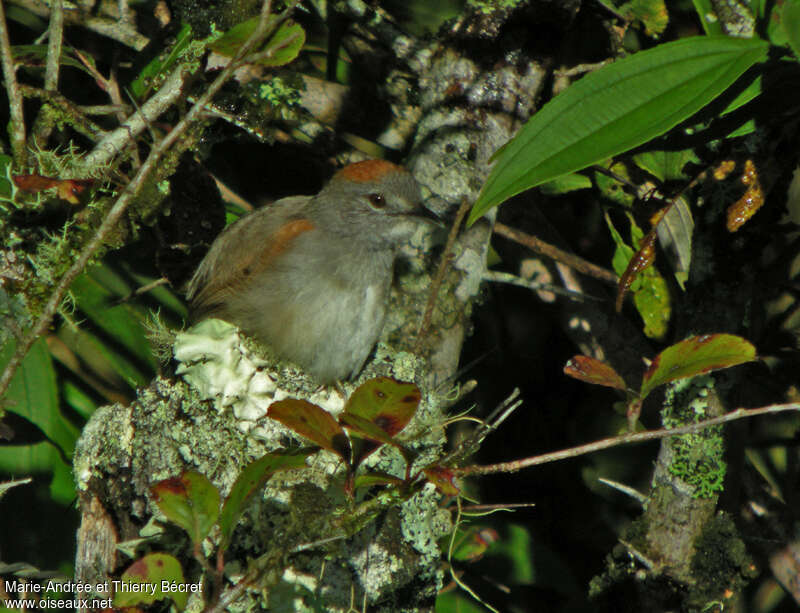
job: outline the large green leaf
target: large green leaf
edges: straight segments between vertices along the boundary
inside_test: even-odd
[[[663,133],[694,114],[726,89],[750,66],[765,59],[768,43],[758,40],[715,36],[686,38],[637,53],[591,73],[551,100],[528,121],[514,138],[496,153],[496,163],[470,215],[470,223],[513,195],[568,173],[576,171],[642,144]]]
[[[53,476],[49,487],[51,498],[59,504],[66,505],[72,504],[76,496],[71,466],[64,461],[62,452],[53,444],[45,440],[37,443],[25,445],[10,445],[0,446],[0,472],[18,476],[40,473],[51,473]]]
[[[26,419],[39,428],[49,440],[56,444],[67,457],[71,457],[79,430],[63,416],[59,409],[59,404],[55,373],[46,343],[42,338],[34,343],[11,382],[3,403],[5,409]],[[4,367],[14,353],[16,344],[12,341],[6,344],[0,351],[0,367]]]

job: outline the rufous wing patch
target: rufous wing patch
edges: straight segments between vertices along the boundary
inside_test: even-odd
[[[294,239],[304,233],[314,229],[314,224],[305,217],[288,221],[271,236],[266,238],[266,242],[261,249],[254,248],[244,257],[236,261],[221,262],[226,271],[218,270],[216,275],[198,294],[193,301],[195,308],[203,315],[212,313],[220,306],[227,294],[239,290],[255,275],[263,271],[269,266],[270,262],[287,250]]]

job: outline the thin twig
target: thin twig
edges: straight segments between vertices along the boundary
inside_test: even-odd
[[[509,396],[504,400],[498,406],[467,439],[458,444],[457,448],[440,460],[440,464],[447,466],[457,463],[461,460],[473,454],[478,448],[482,442],[491,432],[495,430],[506,420],[508,416],[522,404],[519,388],[515,388]]]
[[[15,353],[7,364],[0,378],[0,398],[5,395],[13,377],[30,348],[39,336],[47,330],[66,292],[73,281],[82,271],[94,254],[105,241],[125,212],[128,206],[167,150],[182,136],[199,116],[205,106],[233,75],[237,67],[238,61],[234,61],[226,67],[181,120],[152,150],[134,177],[122,192],[92,237],[86,244],[71,267],[66,272],[57,284],[36,322],[31,329],[18,343]],[[248,53],[266,36],[271,0],[264,0],[260,20],[254,32],[238,51],[236,59],[240,59]],[[185,68],[182,64],[173,73],[168,80],[183,82]]]
[[[607,283],[614,285],[618,283],[618,276],[611,271],[596,265],[578,256],[562,250],[536,237],[500,223],[496,222],[494,228],[495,233],[523,245],[540,254],[562,263],[581,273]]]
[[[51,4],[51,10],[49,27],[48,32],[48,46],[44,87],[48,91],[56,91],[58,87],[59,72],[62,46],[64,17],[63,6],[63,0],[54,0]]]
[[[21,94],[25,97],[36,97],[49,104],[60,109],[67,117],[67,120],[75,130],[93,141],[101,140],[107,133],[100,126],[86,117],[85,107],[80,107],[75,104],[57,91],[48,91],[20,83],[19,87]],[[37,136],[41,143],[41,139],[38,134]]]
[[[82,27],[119,42],[138,51],[144,49],[151,40],[137,31],[134,27],[121,21],[93,15],[80,10],[71,9],[64,14],[66,24]],[[35,0],[9,0],[10,3],[20,6],[34,14],[45,18],[49,16],[51,9],[46,3]]]
[[[721,416],[696,423],[674,428],[667,428],[606,438],[586,444],[558,451],[507,462],[489,465],[476,465],[453,469],[455,473],[462,475],[480,475],[504,472],[510,473],[529,467],[576,457],[616,446],[665,438],[671,436],[693,433],[709,427],[740,419],[761,415],[789,411],[800,411],[800,402],[770,405],[753,409],[740,408]]]
[[[18,167],[22,167],[25,163],[27,148],[22,96],[19,90],[9,36],[5,14],[4,3],[0,1],[0,57],[9,105],[10,115],[9,134],[14,161]]]
[[[446,273],[454,257],[453,248],[464,218],[469,209],[470,203],[465,196],[458,210],[454,221],[449,233],[445,248],[437,271],[431,283],[430,291],[423,318],[417,333],[417,338],[414,350],[415,354],[420,352],[425,338],[431,325],[432,316],[438,295]]]
[[[599,298],[587,295],[581,292],[563,288],[550,283],[545,283],[536,281],[500,271],[487,271],[483,272],[482,279],[486,281],[509,284],[539,292],[550,292],[554,294],[561,295],[579,302],[583,302],[588,299],[591,300],[602,300]]]

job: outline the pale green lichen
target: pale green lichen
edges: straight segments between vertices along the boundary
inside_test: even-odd
[[[673,457],[668,469],[671,474],[687,483],[693,490],[692,495],[697,498],[709,498],[722,491],[726,468],[724,457],[724,442],[721,426],[715,426],[698,432],[677,436],[671,438]],[[663,426],[670,428],[698,422],[708,417],[708,397],[714,388],[714,379],[708,375],[702,375],[689,379],[682,379],[675,382],[667,388],[662,415]]]

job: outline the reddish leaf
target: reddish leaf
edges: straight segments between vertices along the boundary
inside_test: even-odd
[[[668,382],[683,378],[687,378],[751,361],[756,358],[756,351],[754,346],[743,338],[728,334],[711,334],[688,338],[662,351],[652,362],[644,376],[640,394],[642,401],[655,388]]]
[[[175,557],[165,553],[151,553],[133,563],[122,575],[114,597],[115,608],[128,607],[139,604],[151,604],[159,600],[171,598],[179,610],[185,609],[188,598],[188,591],[199,591],[201,586],[197,584],[186,584],[180,563]],[[163,586],[170,587],[177,589],[164,591]]]
[[[455,482],[455,474],[451,469],[438,465],[432,465],[423,469],[423,472],[430,482],[443,494],[447,496],[454,496],[458,495],[460,491]]]
[[[403,383],[387,377],[379,377],[367,381],[357,388],[351,395],[346,404],[343,415],[352,415],[369,421],[390,436],[397,434],[407,425],[417,410],[421,397],[420,391],[414,383]]]
[[[613,367],[606,363],[591,357],[582,355],[576,355],[568,361],[563,370],[566,375],[588,383],[609,387],[624,391],[628,388],[621,376],[615,371]]]
[[[638,274],[652,265],[655,260],[656,251],[655,246],[658,235],[657,230],[658,223],[662,220],[672,205],[670,205],[654,214],[652,221],[652,229],[642,239],[638,249],[630,260],[626,269],[620,278],[618,286],[618,290],[615,307],[617,312],[621,312],[624,300]]]
[[[367,419],[358,415],[343,413],[338,417],[341,424],[357,435],[357,437],[351,437],[351,444],[353,449],[352,462],[353,470],[384,443],[395,447],[400,451],[407,463],[410,463],[415,455],[413,451],[405,447],[379,427]]]
[[[159,482],[151,487],[151,493],[157,505],[168,519],[188,532],[193,543],[199,543],[206,537],[219,516],[220,496],[216,487],[203,475],[194,471],[184,471],[180,476],[167,479]]]
[[[452,559],[457,561],[466,562],[474,562],[479,560],[493,543],[499,541],[499,533],[493,528],[486,526],[474,526],[465,529],[454,549],[452,553]]]
[[[727,220],[726,227],[729,232],[735,232],[751,218],[761,207],[764,203],[765,199],[765,195],[760,182],[757,170],[751,159],[745,161],[744,170],[740,180],[747,188],[743,196],[728,208],[727,213]]]
[[[12,178],[15,184],[20,190],[31,193],[38,193],[49,189],[56,188],[58,197],[73,204],[79,204],[79,197],[82,192],[93,184],[93,180],[89,179],[82,180],[74,179],[64,179],[48,177],[36,174],[29,175],[13,175]]]
[[[267,415],[283,424],[298,434],[310,440],[321,447],[337,454],[348,464],[351,457],[350,443],[344,431],[331,414],[320,407],[308,401],[300,399],[286,399],[274,403],[269,407]]]

